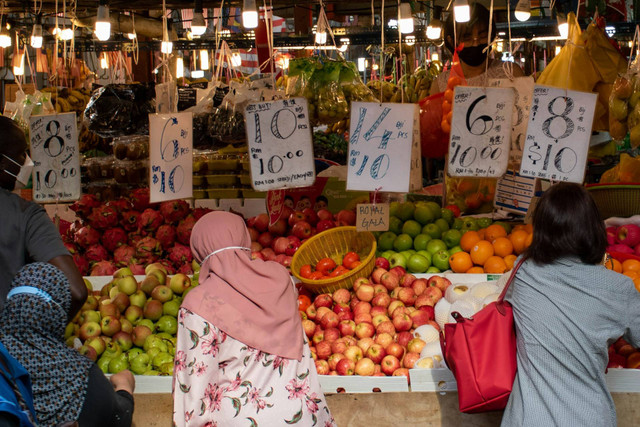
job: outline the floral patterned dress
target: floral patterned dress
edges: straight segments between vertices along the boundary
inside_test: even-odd
[[[282,426],[291,425],[329,427],[336,425],[331,415],[319,383],[314,362],[305,338],[301,362],[265,353],[244,344],[228,335],[196,314],[182,308],[178,319],[179,323],[173,382],[173,393],[174,407],[173,426],[225,427],[238,426]]]

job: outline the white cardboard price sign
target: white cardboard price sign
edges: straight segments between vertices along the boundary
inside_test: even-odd
[[[169,113],[165,114],[149,114],[150,142],[150,166],[149,171],[150,199],[151,203],[186,198],[191,198],[193,194],[193,150],[192,113]]]
[[[311,186],[315,181],[315,165],[307,102],[306,98],[292,98],[290,99],[250,104],[245,108],[245,119],[250,161],[252,186],[255,190],[260,191]]]
[[[419,136],[419,112],[417,104],[405,104],[352,102],[348,163],[347,190],[361,190],[368,191],[379,190],[387,192],[409,192],[421,187],[421,170]]]
[[[81,188],[78,141],[75,112],[55,115],[32,116],[30,120],[30,139],[31,155],[34,165],[32,177],[33,181],[33,197],[36,203],[79,200],[81,193]]]
[[[506,172],[508,164],[512,125],[512,113],[515,96],[513,89],[457,86],[454,91],[452,120],[449,145],[448,166],[448,172],[450,176],[497,177],[502,175]]]
[[[523,146],[526,135],[530,109],[533,95],[534,79],[530,76],[511,79],[491,79],[489,85],[493,87],[512,88],[514,89],[515,98],[513,111],[511,141],[509,156],[509,161],[510,167],[519,168],[521,162]]]
[[[520,171],[521,175],[557,181],[565,181],[577,183],[583,182],[597,94],[536,85],[534,91]]]

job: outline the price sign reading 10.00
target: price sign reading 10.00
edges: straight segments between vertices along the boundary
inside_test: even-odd
[[[581,92],[536,85],[534,92],[520,170],[520,175],[559,181],[565,181],[579,183],[583,182],[597,94]]]
[[[41,116],[32,116],[30,120],[30,137],[31,155],[34,163],[33,178],[33,197],[36,202],[70,201],[79,199],[81,192],[78,140],[75,113],[65,113],[65,114]]]
[[[512,113],[515,95],[512,89],[456,86],[454,93],[452,119],[449,147],[448,168],[448,173],[453,176],[496,177],[503,175],[506,171],[508,164],[512,125]]]
[[[306,98],[293,98],[289,99],[249,104],[245,110],[245,125],[247,134],[251,172],[252,186],[256,191],[263,191],[286,188],[305,187],[312,185],[315,181],[315,165],[307,102]]]

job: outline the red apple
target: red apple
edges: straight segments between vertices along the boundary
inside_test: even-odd
[[[273,249],[269,247],[264,247],[260,252],[265,260],[270,261],[274,261],[276,257],[275,251],[273,251]]]
[[[386,270],[389,270],[390,266],[390,264],[388,260],[386,258],[382,257],[377,257],[374,262],[375,266],[375,267],[382,268]]]
[[[303,329],[307,337],[310,338],[312,337],[315,331],[315,324],[312,320],[306,319],[301,321],[303,322],[302,323]]]
[[[391,354],[387,354],[382,360],[380,364],[382,373],[388,376],[392,376],[395,371],[401,367],[400,361],[396,356]]]
[[[395,273],[398,277],[399,279],[404,275],[406,274],[406,269],[401,266],[396,266],[389,270]]]
[[[264,232],[258,236],[258,243],[264,248],[271,247],[272,244],[274,240],[274,236],[269,232]]]
[[[354,293],[358,290],[361,285],[364,284],[371,285],[371,283],[367,278],[361,277],[356,279],[352,288]]]
[[[379,364],[385,356],[386,352],[383,346],[377,343],[373,343],[366,351],[366,357],[372,360],[375,364]]]
[[[256,229],[252,227],[248,227],[248,229],[252,243],[257,243],[257,240],[260,234],[260,232]]]
[[[375,343],[381,345],[383,349],[385,348],[394,341],[393,335],[389,333],[380,333],[376,335],[375,339]]]
[[[408,331],[402,331],[397,334],[396,338],[396,342],[402,346],[404,348],[406,348],[408,344],[414,337],[412,333]]]
[[[342,338],[347,346],[348,347],[357,345],[357,339],[353,336],[344,336]]]
[[[412,321],[412,326],[413,328],[417,328],[417,327],[428,323],[433,318],[430,318],[427,312],[423,310],[417,310],[415,311],[410,313],[409,316]]]
[[[302,221],[306,221],[306,218],[304,213],[300,211],[294,211],[289,215],[288,220],[288,224],[291,228],[296,222]]]
[[[420,338],[414,338],[407,344],[407,348],[408,352],[412,352],[415,353],[420,354],[422,350],[426,344],[426,342]]]
[[[336,226],[333,220],[320,220],[316,225],[316,232],[319,233],[335,227]]]
[[[272,235],[277,236],[282,236],[286,233],[287,229],[287,222],[285,219],[281,218],[280,219],[273,224],[272,224],[268,226],[268,230]]]
[[[326,360],[332,353],[331,347],[331,342],[329,342],[325,340],[319,342],[315,344],[317,358],[321,360]]]
[[[350,306],[346,304],[342,303],[335,303],[333,306],[333,312],[339,315],[340,313],[345,312],[350,312],[351,310]]]
[[[407,352],[404,357],[402,361],[402,364],[404,368],[408,369],[412,369],[417,361],[418,360],[420,359],[420,353],[411,352]]]
[[[371,308],[370,314],[372,317],[372,319],[379,315],[385,315],[385,317],[387,313],[386,308],[378,306],[375,306]]]
[[[317,223],[319,218],[316,212],[311,208],[304,208],[302,212],[304,216],[306,221],[310,223],[310,225],[315,226]]]
[[[389,316],[393,316],[394,311],[399,307],[405,307],[404,303],[402,301],[398,300],[392,300],[387,308],[387,311]]]
[[[313,302],[316,308],[324,307],[328,307],[331,308],[333,301],[331,294],[323,293],[325,294],[320,294],[316,296]]]
[[[361,338],[372,337],[375,333],[375,329],[372,323],[363,322],[358,324],[357,323],[355,330],[355,335],[356,337]]]
[[[398,276],[394,273],[390,272],[386,272],[380,277],[381,284],[385,286],[385,287],[388,291],[392,291],[393,290],[399,286],[399,281]]]
[[[318,375],[328,375],[330,370],[329,367],[328,362],[325,360],[316,360],[315,363],[316,370]]]
[[[387,288],[383,286],[385,285],[379,284],[375,284],[374,287],[374,296],[379,293],[383,293],[388,294]]]
[[[435,287],[439,288],[442,293],[444,294],[448,286],[452,285],[451,284],[450,280],[444,277],[435,275],[436,276],[431,276],[427,281],[429,286]]]
[[[380,324],[386,321],[387,321],[391,320],[386,316],[386,313],[379,313],[381,314],[376,314],[376,315],[372,317],[372,322],[373,326],[377,328]]]
[[[262,213],[257,216],[256,216],[254,221],[253,222],[253,226],[256,230],[260,232],[264,232],[268,229],[269,223],[269,218],[268,214],[264,213]]]
[[[429,304],[425,304],[428,305],[434,306],[443,296],[443,291],[438,287],[430,286],[424,291],[423,295],[427,296],[427,298],[433,303]]]
[[[356,295],[359,300],[363,301],[368,302],[372,300],[374,296],[374,287],[368,284],[361,284],[356,291]]]
[[[338,375],[345,376],[352,375],[354,374],[355,366],[355,361],[345,357],[345,358],[340,360],[337,364],[336,367],[336,371]]]
[[[377,334],[382,334],[386,333],[391,335],[395,335],[396,331],[396,329],[392,321],[388,320],[383,322],[382,322],[377,326],[376,330]]]
[[[355,225],[356,219],[356,215],[354,211],[350,210],[340,210],[336,215],[336,220],[340,225],[351,226]]]
[[[354,320],[354,316],[353,312],[349,309],[350,310],[345,310],[338,313],[338,317],[340,321],[347,320]]]
[[[381,278],[384,274],[388,272],[386,269],[378,267],[372,272],[371,277],[372,282],[375,284],[381,283]]]
[[[406,368],[398,368],[400,369],[396,369],[393,373],[392,376],[405,376],[408,380],[409,378],[409,370]]]
[[[342,336],[352,336],[355,334],[355,330],[356,326],[355,322],[351,320],[344,320],[339,323],[338,328],[341,335]]]
[[[421,295],[426,289],[428,287],[427,280],[422,278],[421,278],[414,280],[411,286],[417,296]]]
[[[316,329],[311,339],[311,340],[315,346],[318,342],[324,341],[324,331],[320,329]]]
[[[371,337],[364,337],[366,338],[359,339],[357,343],[357,346],[362,350],[363,354],[364,355],[370,346],[374,344],[375,342],[373,338]]]
[[[308,319],[314,320],[315,319],[317,315],[317,311],[313,303],[305,310],[306,316],[307,314]]]
[[[308,222],[304,221],[297,221],[293,226],[291,230],[292,234],[301,239],[305,239],[309,237],[311,237],[312,233],[310,224]]]
[[[265,258],[261,252],[251,252],[251,258],[252,260],[259,259],[263,260],[264,262]]]
[[[363,353],[361,348],[356,345],[352,345],[347,347],[343,354],[344,354],[347,359],[351,360],[355,363],[363,357]]]
[[[400,281],[400,286],[405,287],[410,287],[412,284],[416,279],[416,278],[413,274],[409,273],[403,275]]]
[[[362,313],[355,314],[354,319],[354,323],[355,321],[356,325],[363,323],[372,323],[372,317],[370,313],[366,313],[362,312]]]
[[[327,307],[319,307],[318,309],[317,307],[317,312],[316,316],[315,321],[319,324],[324,316],[328,313],[330,312],[333,313],[331,309]]]
[[[407,287],[405,288],[400,288],[398,292],[398,299],[403,302],[406,306],[413,306],[416,300],[416,296],[414,291],[411,287]]]
[[[394,343],[389,344],[385,349],[387,355],[391,355],[396,357],[399,360],[397,361],[401,360],[405,352],[405,348],[395,341]]]
[[[347,345],[344,339],[337,339],[331,343],[331,347],[332,353],[344,353],[344,352],[348,346]]]
[[[332,297],[333,301],[337,304],[348,304],[351,298],[351,294],[349,290],[344,288],[340,288],[333,292]]]
[[[325,330],[329,328],[337,328],[337,327],[339,323],[340,322],[337,314],[331,311],[330,311],[321,317],[320,322],[322,326]]]
[[[339,361],[347,358],[341,353],[335,353],[331,355],[327,361],[328,361],[329,369],[332,371],[336,371],[337,365]]]
[[[285,252],[290,243],[289,239],[286,237],[278,237],[272,242],[272,247],[276,254],[285,254]]]
[[[322,208],[324,209],[319,209],[316,213],[319,220],[326,220],[333,221],[334,219],[333,214],[328,209]]]
[[[371,302],[372,306],[376,308],[376,306],[384,308],[385,313],[386,311],[386,307],[388,307],[391,302],[391,298],[388,293],[384,292],[384,293],[380,292],[380,293],[375,294]]]
[[[370,359],[365,357],[359,360],[356,364],[354,372],[360,376],[372,376],[375,371],[375,366],[374,362]]]

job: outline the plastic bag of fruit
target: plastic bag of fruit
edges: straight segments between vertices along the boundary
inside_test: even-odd
[[[420,108],[420,123],[422,156],[430,158],[441,158],[446,155],[448,148],[448,135],[442,130],[441,125],[443,114],[442,105],[444,98],[444,93],[443,92],[427,97],[419,102]]]
[[[632,89],[631,78],[627,75],[621,75],[616,78],[608,101],[609,105],[609,130],[611,137],[615,140],[622,140],[626,136],[630,126],[636,126],[640,120],[640,113],[630,114],[628,100],[632,93]]]
[[[640,182],[640,158],[631,156],[625,153],[621,153],[619,164],[608,170],[603,173],[599,182],[603,184],[606,183],[635,183]]]
[[[457,178],[445,176],[445,205],[455,205],[459,207],[462,214],[466,214],[487,213],[493,211],[493,201],[495,194],[497,179],[493,178],[473,178],[469,177]]]
[[[302,58],[292,59],[289,64],[289,73],[287,79],[286,91],[285,92],[288,97],[304,97],[310,102],[313,98],[313,94],[311,86],[311,81],[318,62],[316,58],[312,57]],[[309,109],[311,110],[311,105],[309,105]]]
[[[361,79],[355,63],[346,61],[341,64],[340,76],[339,77],[340,86],[348,103],[355,101],[372,102],[378,101],[369,87],[363,83]]]
[[[313,79],[316,110],[315,118],[317,123],[322,124],[333,124],[345,118],[349,112],[349,107],[343,91],[339,83],[341,68],[341,62],[327,59],[323,59],[320,63],[313,75]]]

